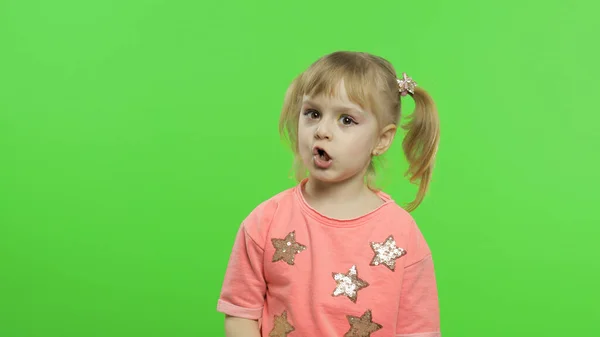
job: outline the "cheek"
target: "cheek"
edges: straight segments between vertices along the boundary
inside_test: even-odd
[[[308,133],[306,129],[300,126],[299,125],[297,137],[299,144],[303,144],[307,142],[308,138]]]
[[[370,160],[374,143],[373,135],[369,133],[365,133],[355,138],[347,144],[354,144],[347,148],[347,153],[350,157],[361,161],[366,160]]]
[[[350,149],[350,153],[354,158],[361,159],[369,158],[371,153],[371,149],[370,145],[366,142],[360,142],[355,146]]]
[[[311,145],[312,135],[309,129],[300,125],[299,125],[298,129],[297,138],[298,143],[299,151],[301,154],[308,151],[308,149]]]

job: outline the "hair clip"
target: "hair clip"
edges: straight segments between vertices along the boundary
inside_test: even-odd
[[[408,77],[406,73],[403,73],[403,78],[401,79],[397,79],[399,90],[401,96],[405,96],[409,93],[414,95],[414,90],[417,85],[417,84],[412,78]]]

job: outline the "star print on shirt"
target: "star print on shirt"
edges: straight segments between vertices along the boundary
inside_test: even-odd
[[[355,265],[353,265],[347,274],[339,273],[332,273],[337,285],[332,295],[338,297],[336,296],[344,295],[348,297],[352,302],[356,303],[358,291],[370,285],[367,282],[358,278],[357,270]]]
[[[290,333],[296,329],[288,322],[287,317],[287,313],[285,310],[280,316],[274,315],[274,326],[269,335],[271,337],[286,337]]]
[[[282,260],[290,265],[294,265],[295,255],[301,252],[307,247],[295,241],[295,231],[291,231],[284,239],[278,239],[274,238],[271,240],[273,245],[276,250],[273,256],[272,262],[276,262]]]
[[[402,248],[397,247],[394,239],[391,234],[383,243],[373,242],[370,243],[371,247],[375,254],[370,264],[372,266],[377,266],[383,263],[389,270],[394,271],[395,269],[396,259],[406,255],[407,251]]]
[[[350,330],[343,337],[370,337],[372,333],[382,328],[382,325],[373,322],[371,310],[367,310],[361,317],[347,315],[347,319],[351,326]]]

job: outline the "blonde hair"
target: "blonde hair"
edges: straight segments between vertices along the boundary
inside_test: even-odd
[[[300,181],[306,177],[307,170],[303,165],[299,155],[298,144],[298,122],[303,96],[334,95],[336,87],[343,78],[349,99],[375,115],[380,128],[390,124],[400,126],[401,112],[401,102],[396,72],[390,62],[378,56],[362,52],[339,51],[321,57],[293,80],[286,93],[279,122],[279,131],[283,139],[287,139],[294,154],[294,169],[296,181]],[[408,94],[415,100],[415,109],[412,115],[404,117],[407,121],[400,127],[407,131],[402,146],[409,167],[404,174],[410,182],[419,186],[416,198],[404,208],[410,212],[417,208],[424,198],[430,183],[439,141],[439,121],[436,107],[433,100],[425,90],[417,86],[412,94]],[[366,177],[366,185],[374,190],[375,167],[372,159]]]

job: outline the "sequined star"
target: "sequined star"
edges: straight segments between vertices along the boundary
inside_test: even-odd
[[[288,312],[284,311],[281,316],[274,315],[274,326],[269,335],[271,337],[286,337],[290,333],[296,329],[288,322],[287,317],[287,313]]]
[[[382,325],[373,322],[371,310],[367,310],[361,317],[359,317],[348,315],[347,316],[348,321],[351,326],[350,330],[343,337],[370,337],[371,333],[381,329]]]
[[[286,262],[290,265],[294,264],[295,255],[306,249],[307,247],[295,241],[295,231],[291,231],[284,239],[277,239],[273,238],[272,243],[276,250],[273,256],[272,262],[276,262],[282,260]]]
[[[344,295],[348,297],[352,302],[356,303],[358,290],[367,287],[369,284],[365,281],[358,278],[356,266],[353,265],[347,274],[339,273],[332,273],[333,277],[337,283],[337,285],[332,295],[338,297],[336,296]]]
[[[371,247],[375,254],[370,264],[372,266],[377,266],[383,264],[391,270],[394,271],[395,269],[396,260],[406,254],[408,252],[402,248],[397,247],[394,239],[391,234],[383,243],[373,242],[370,243]]]
[[[414,94],[415,86],[416,88],[417,84],[412,78],[408,77],[406,73],[403,73],[403,75],[402,79],[397,79],[399,90],[402,96],[406,96],[408,93],[413,94]]]

